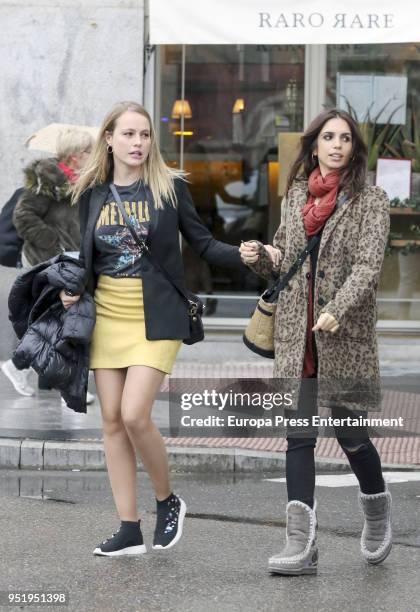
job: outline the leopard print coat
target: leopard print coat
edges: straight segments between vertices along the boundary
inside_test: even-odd
[[[376,295],[390,225],[389,200],[384,190],[377,186],[366,186],[358,195],[345,201],[326,222],[320,243],[313,299],[315,323],[322,312],[330,313],[341,325],[336,333],[320,331],[314,332],[318,358],[318,379],[331,380],[365,379],[379,381],[379,364],[376,331],[377,310]],[[289,288],[280,293],[276,312],[274,337],[275,357],[273,374],[275,378],[300,378],[302,374],[307,321],[308,281],[306,276],[310,268],[309,257],[291,281]],[[274,237],[273,246],[280,251],[279,274],[285,274],[307,244],[301,210],[307,201],[307,180],[295,180],[283,204],[281,224]],[[272,278],[272,262],[262,244],[258,242],[260,257],[258,262],[250,267],[258,274],[268,279]],[[351,401],[352,409],[366,409],[366,403],[362,402],[360,406]],[[377,397],[373,402],[372,410],[378,408]]]

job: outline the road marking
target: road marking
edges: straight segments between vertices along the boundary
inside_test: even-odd
[[[354,474],[350,473],[346,474],[338,474],[316,475],[316,486],[331,487],[339,488],[338,487],[358,486],[358,482]],[[386,482],[391,484],[395,483],[399,483],[420,481],[420,471],[418,472],[384,472],[383,475]],[[272,479],[263,479],[269,482],[283,483],[286,482],[286,478],[276,478]]]

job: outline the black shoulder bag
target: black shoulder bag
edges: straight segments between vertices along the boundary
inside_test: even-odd
[[[146,256],[155,268],[167,279],[180,295],[186,304],[189,321],[190,336],[182,340],[186,345],[191,345],[204,339],[204,332],[202,318],[204,307],[203,303],[198,296],[187,290],[185,290],[173,280],[167,272],[156,259],[151,252],[144,239],[140,238],[136,232],[122,204],[122,201],[114,184],[110,184],[110,188],[124,220],[137,245],[138,245],[142,254]]]

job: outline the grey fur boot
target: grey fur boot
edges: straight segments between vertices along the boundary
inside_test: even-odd
[[[384,492],[370,495],[359,492],[359,501],[365,519],[361,539],[361,549],[362,555],[367,562],[371,564],[377,564],[382,562],[388,555],[391,549],[392,545],[391,508],[392,503],[390,491],[386,488]]]
[[[287,518],[286,535],[286,544],[282,551],[277,555],[272,556],[269,560],[268,567],[270,572],[286,575],[291,575],[314,574],[317,572],[318,551],[316,540],[316,529],[317,525],[316,516],[316,501],[313,509],[301,501],[293,500],[287,504],[286,511]]]

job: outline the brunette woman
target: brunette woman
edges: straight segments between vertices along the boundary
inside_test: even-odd
[[[182,340],[189,337],[189,318],[186,305],[174,287],[141,251],[129,231],[110,188],[113,183],[136,232],[145,240],[154,258],[179,285],[185,285],[179,238],[179,230],[196,253],[212,264],[241,268],[242,264],[238,248],[216,241],[200,220],[193,204],[182,173],[168,167],[161,156],[150,116],[143,107],[134,102],[121,102],[116,105],[104,119],[90,159],[75,189],[73,201],[79,201],[82,240],[81,259],[87,271],[87,289],[94,297],[97,309],[97,319],[91,346],[90,366],[95,372],[95,380],[102,411],[104,443],[108,472],[121,527],[118,532],[97,546],[93,554],[110,556],[142,554],[146,551],[138,518],[136,498],[136,452],[153,482],[157,504],[157,518],[153,544],[153,549],[166,549],[175,545],[181,537],[186,508],[185,502],[172,492],[169,480],[167,455],[163,439],[151,417],[152,407],[165,375],[170,373]],[[79,298],[61,293],[63,303],[67,308]]]
[[[285,199],[282,204],[282,219],[271,248],[254,241],[241,245],[242,260],[259,274],[270,279],[273,270],[285,274],[313,236],[320,235],[321,239],[287,289],[280,292],[275,321],[275,377],[314,378],[313,383],[336,381],[337,387],[349,380],[376,384],[380,381],[376,332],[376,294],[389,228],[389,201],[383,189],[366,185],[366,165],[367,151],[357,124],[348,113],[331,108],[314,119],[302,137],[300,151],[291,169]],[[314,493],[315,481],[314,452],[317,430],[311,427],[305,431],[289,428],[287,433],[286,476],[288,494],[286,544],[282,551],[269,559],[269,570],[281,574],[316,573],[318,557]],[[383,479],[380,458],[368,435],[366,427],[349,427],[335,427],[335,434],[360,484],[359,500],[365,517],[360,550],[366,562],[377,564],[384,560],[391,548],[391,497]],[[367,403],[341,400],[331,407],[333,417],[343,418],[366,413]],[[317,409],[317,396],[303,391],[302,385],[297,409],[299,414],[311,417]],[[372,408],[378,407],[374,398]]]

